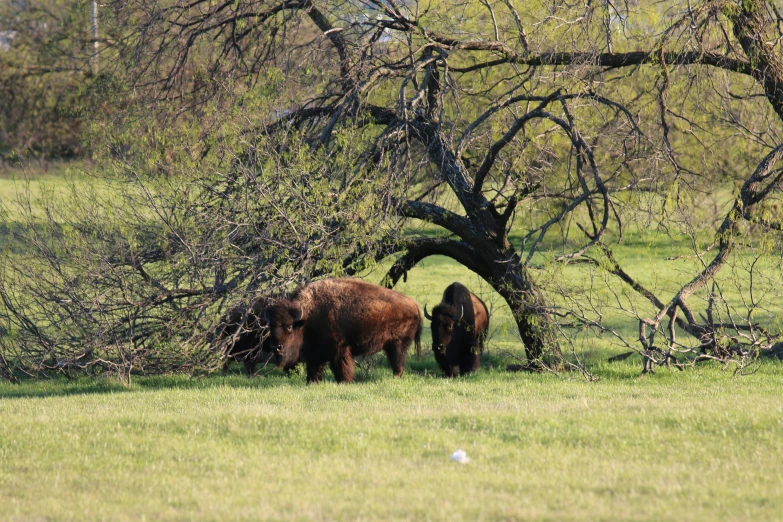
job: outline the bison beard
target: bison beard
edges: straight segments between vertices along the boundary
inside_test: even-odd
[[[266,309],[264,313],[270,329],[270,340],[265,359],[281,368],[295,360],[303,360],[306,365],[308,383],[322,381],[325,366],[328,362],[337,382],[351,382],[354,377],[354,358],[384,351],[395,376],[401,376],[404,370],[407,349],[414,340],[419,351],[422,322],[418,306],[414,301],[400,293],[356,279],[324,279],[310,284],[296,291],[290,300],[282,300]]]
[[[458,368],[461,374],[476,372],[480,365],[480,357],[483,350],[483,343],[489,324],[489,316],[486,306],[481,299],[470,292],[464,285],[454,282],[445,290],[440,304],[433,309],[431,317],[427,312],[425,306],[425,316],[432,321],[431,326],[435,359],[447,377],[455,377]]]

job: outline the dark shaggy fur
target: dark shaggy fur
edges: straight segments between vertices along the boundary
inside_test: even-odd
[[[404,370],[407,349],[414,341],[419,352],[422,321],[418,305],[411,299],[398,292],[359,280],[360,279],[326,279],[312,283],[296,291],[289,300],[282,300],[266,309],[264,313],[270,328],[269,361],[281,367],[301,357],[306,365],[308,383],[322,381],[325,365],[329,364],[337,382],[351,382],[354,377],[354,358],[384,350],[395,376],[401,376]]]
[[[483,344],[489,325],[489,315],[486,306],[481,299],[470,292],[465,286],[455,282],[448,286],[444,293],[440,304],[433,309],[430,319],[435,358],[441,368],[448,377],[454,377],[458,371],[462,374],[474,372],[479,368]]]
[[[248,375],[254,375],[257,365],[265,362],[263,357],[264,347],[269,350],[269,339],[267,323],[263,316],[264,309],[272,302],[265,298],[258,298],[249,306],[245,304],[237,306],[226,312],[218,326],[213,344],[213,350],[221,352],[224,359],[223,373],[227,372],[231,360],[242,362]],[[300,361],[296,361],[292,364],[287,365],[283,368],[288,372]]]

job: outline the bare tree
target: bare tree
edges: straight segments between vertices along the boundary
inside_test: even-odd
[[[346,185],[335,169],[340,155],[315,154],[306,145],[287,138],[285,156],[262,137],[245,136],[257,152],[265,151],[261,161],[235,157],[230,173],[222,169],[222,161],[199,163],[199,173],[166,177],[145,175],[134,170],[135,163],[117,162],[119,179],[77,178],[66,192],[21,193],[16,203],[5,208],[4,216],[13,233],[4,252],[0,283],[1,324],[7,334],[0,338],[1,365],[32,376],[74,371],[113,372],[129,383],[133,374],[179,371],[212,371],[222,367],[221,355],[234,355],[221,332],[237,306],[325,274],[363,269],[362,261],[351,253],[383,248],[375,245],[389,237],[383,230],[382,216],[388,203],[377,199],[373,180],[363,178]],[[244,323],[234,323],[235,333],[244,334]]]
[[[647,26],[636,20],[648,6],[603,2],[574,5],[557,1],[540,8],[521,7],[509,2],[464,2],[427,5],[380,0],[321,2],[308,1],[178,2],[166,8],[148,9],[143,2],[134,4],[144,16],[142,68],[156,73],[143,81],[161,94],[195,85],[188,71],[203,57],[204,42],[214,42],[210,74],[255,77],[269,66],[287,67],[323,56],[334,59],[335,67],[322,70],[323,79],[291,97],[285,118],[267,123],[268,132],[290,125],[307,130],[314,145],[333,148],[335,128],[347,124],[371,127],[357,170],[371,163],[391,171],[417,171],[420,181],[395,207],[400,216],[436,225],[446,233],[441,237],[408,237],[399,246],[403,254],[388,273],[391,285],[425,256],[447,255],[482,276],[509,303],[531,362],[556,343],[548,301],[530,273],[531,262],[554,230],[561,230],[564,223],[575,222],[584,233],[584,241],[558,256],[558,262],[573,262],[596,248],[609,258],[609,270],[650,300],[659,312],[642,326],[656,331],[666,316],[700,339],[715,326],[698,323],[686,304],[687,297],[712,279],[731,253],[738,221],[749,219],[751,208],[779,186],[778,146],[747,177],[735,204],[717,231],[717,255],[696,278],[665,303],[628,276],[614,260],[606,241],[611,232],[622,235],[619,192],[660,186],[674,179],[693,184],[707,165],[691,162],[688,138],[670,120],[689,125],[697,141],[704,128],[696,128],[712,108],[704,106],[732,95],[731,88],[754,89],[739,76],[751,77],[778,116],[783,115],[778,10],[764,2],[704,2],[694,6],[655,4],[661,19]],[[761,132],[749,149],[763,150],[778,142],[774,129]],[[685,82],[687,103],[670,101],[675,82]],[[522,224],[520,204],[547,217]],[[661,113],[651,122],[641,113],[646,103],[656,103]],[[735,121],[720,126],[721,138],[747,124]],[[693,91],[710,88],[700,107]],[[696,112],[692,116],[672,110],[674,105]],[[510,241],[511,231],[522,235],[521,245]],[[723,101],[725,114],[740,107]],[[657,79],[643,67],[659,71]]]
[[[738,239],[752,223],[758,236],[782,227],[761,208],[780,189],[783,103],[782,18],[774,3],[761,0],[652,3],[550,2],[534,7],[505,0],[419,3],[390,0],[248,0],[217,2],[124,0],[114,6],[122,38],[110,49],[119,68],[106,73],[126,78],[133,86],[124,100],[182,118],[225,103],[227,93],[239,98],[270,89],[276,102],[249,118],[246,132],[278,141],[273,155],[288,153],[276,135],[299,135],[313,153],[344,158],[339,165],[342,186],[356,186],[356,180],[374,179],[373,196],[384,203],[383,239],[343,251],[335,269],[394,256],[385,283],[393,285],[425,257],[448,256],[480,275],[509,305],[526,351],[528,368],[541,368],[547,352],[558,354],[562,327],[589,328],[612,334],[643,355],[645,372],[657,364],[679,364],[675,353],[697,353],[724,360],[727,353],[755,353],[772,345],[776,335],[749,317],[742,325],[731,319],[737,311],[718,314],[719,288],[704,294],[737,251]],[[623,239],[627,224],[646,212],[652,225],[695,238],[710,232],[715,239],[705,253],[695,239],[692,247],[700,265],[688,283],[664,299],[621,266],[611,247]],[[590,266],[645,302],[616,300],[639,327],[635,341],[602,323],[600,308],[591,296],[568,291],[553,266]],[[704,219],[692,197],[726,181],[738,183],[736,196],[719,219]],[[204,158],[231,147],[206,127],[191,152]],[[244,168],[271,151],[240,145],[231,169]],[[303,277],[319,272],[295,256],[279,261]],[[271,261],[266,258],[242,275],[250,281]],[[703,318],[688,304],[698,296],[705,303]],[[289,239],[303,249],[308,240],[296,234]],[[404,235],[398,219],[419,230]],[[759,309],[754,297],[746,308]]]

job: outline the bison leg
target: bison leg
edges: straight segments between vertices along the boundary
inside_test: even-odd
[[[306,362],[306,381],[308,384],[313,383],[318,383],[322,381],[326,362]]]
[[[434,351],[435,359],[439,366],[443,371],[446,377],[454,377],[455,373],[452,367],[449,363],[447,357],[445,353],[441,351]]]
[[[390,341],[385,345],[384,350],[388,359],[391,368],[395,377],[401,377],[404,371],[405,365],[405,351],[403,342],[394,341]]]
[[[475,372],[480,368],[480,359],[483,348],[479,340],[479,344],[470,346],[460,354],[459,363],[460,372],[462,375]]]
[[[471,352],[461,361],[460,366],[460,373],[464,375],[465,374],[476,372],[480,366],[480,354]]]
[[[336,382],[340,383],[345,382],[349,383],[353,381],[354,377],[354,363],[349,350],[344,350],[343,353],[337,355],[330,364],[331,369],[334,375]]]

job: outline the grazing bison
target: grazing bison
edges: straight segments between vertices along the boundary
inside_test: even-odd
[[[489,316],[487,308],[483,301],[461,284],[456,282],[448,286],[444,292],[441,303],[434,308],[431,317],[427,312],[426,305],[424,311],[425,317],[430,320],[435,359],[448,377],[455,376],[457,367],[461,374],[475,372],[479,367],[483,344],[489,325]]]
[[[212,346],[214,351],[219,351],[224,357],[223,371],[227,372],[231,360],[242,362],[248,375],[254,375],[257,365],[264,362],[262,355],[262,346],[268,347],[269,343],[268,326],[263,314],[265,309],[271,302],[265,298],[260,298],[253,301],[250,306],[242,305],[237,306],[227,312],[222,319],[216,330],[215,339]],[[288,372],[300,361],[296,361],[282,368]]]
[[[291,299],[279,301],[265,310],[264,315],[270,329],[270,342],[264,359],[281,368],[300,358],[306,363],[307,383],[322,381],[325,364],[329,364],[337,382],[351,382],[354,377],[354,357],[373,354],[383,350],[386,354],[395,376],[401,376],[404,370],[406,350],[413,341],[419,351],[422,322],[418,305],[411,299],[398,292],[355,279],[321,279],[294,291]]]

